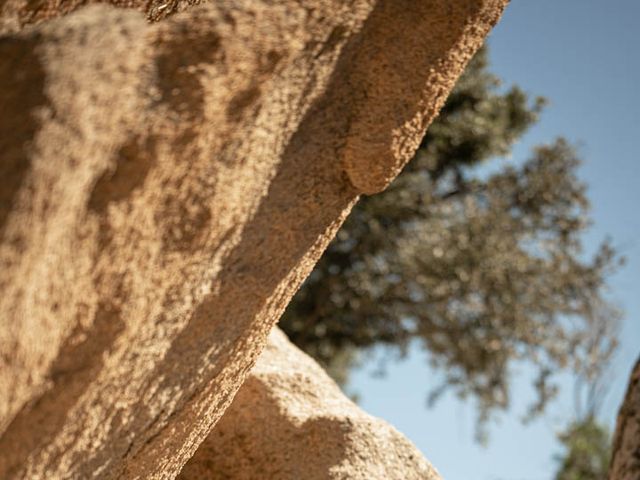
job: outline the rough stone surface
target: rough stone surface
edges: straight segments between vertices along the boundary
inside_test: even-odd
[[[221,1],[194,8],[150,26],[140,12],[95,5],[55,20],[85,2],[7,0],[0,7],[0,28],[12,33],[0,37],[0,421],[0,478],[173,478],[219,419],[259,354],[273,325],[361,193],[382,189],[407,159],[465,64],[499,16],[505,0],[376,0]],[[120,6],[143,8],[152,20],[163,5],[120,2]],[[193,2],[173,2],[169,12],[185,9]]]
[[[365,413],[343,395],[339,388],[313,360],[294,346],[279,329],[275,329],[270,336],[267,346],[223,417],[187,464],[178,478],[182,480],[250,479],[277,480],[297,479],[318,480],[333,479],[438,480],[440,476],[408,440],[386,423]]]
[[[612,450],[612,456],[609,473],[609,480],[636,480],[640,478],[640,358],[638,358],[631,374],[626,394],[619,412]]]
[[[107,4],[122,8],[138,10],[150,21],[158,21],[177,13],[185,11],[204,2],[200,0],[63,0],[0,0],[0,31],[17,31],[28,25],[36,25],[48,20],[69,14],[84,6],[97,3]],[[219,1],[215,3],[223,3]]]

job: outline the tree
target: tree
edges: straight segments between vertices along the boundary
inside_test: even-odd
[[[557,391],[552,375],[564,367],[579,370],[615,347],[616,341],[610,330],[587,348],[585,341],[597,319],[616,319],[615,309],[605,299],[606,278],[619,259],[608,241],[589,259],[584,259],[580,236],[589,224],[586,190],[575,174],[580,162],[574,149],[563,139],[537,148],[521,166],[508,165],[491,173],[484,167],[487,161],[508,155],[512,146],[537,119],[545,100],[531,99],[516,86],[503,93],[498,79],[488,72],[487,51],[482,49],[469,65],[413,159],[385,193],[362,199],[284,314],[280,324],[294,342],[325,365],[332,374],[344,377],[360,352],[378,344],[405,351],[410,342],[417,341],[430,352],[431,362],[445,374],[445,383],[433,392],[432,400],[449,387],[462,397],[472,396],[478,401],[480,421],[508,406],[510,366],[521,359],[534,363],[538,373],[535,384],[540,398],[530,412],[540,412]]]
[[[607,428],[600,424],[595,417],[591,416],[572,423],[566,431],[558,436],[565,450],[564,454],[556,458],[560,467],[554,480],[606,480],[611,450],[610,434]]]
[[[591,365],[585,364],[582,369],[576,372],[574,395],[575,406],[574,411],[575,418],[569,424],[567,428],[558,435],[564,451],[555,457],[559,467],[554,480],[606,480],[609,467],[612,449],[610,431],[598,418],[598,412],[610,385],[607,377],[613,350],[607,355],[594,356],[591,361],[598,362]],[[593,345],[598,345],[600,335],[606,334],[607,329],[615,328],[615,324],[601,317],[599,324],[595,324],[591,330],[591,336],[586,343]]]

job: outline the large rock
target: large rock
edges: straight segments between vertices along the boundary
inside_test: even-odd
[[[204,2],[200,0],[63,0],[4,0],[0,5],[0,31],[18,31],[28,25],[36,25],[51,19],[70,14],[84,6],[96,3],[108,4],[122,8],[139,10],[150,21],[158,21],[179,12],[183,12]]]
[[[346,397],[316,362],[296,348],[278,328],[270,336],[267,346],[223,417],[184,468],[179,478],[185,480],[259,479],[264,480],[326,480],[330,479],[439,480],[439,476],[418,450],[402,435],[386,423],[365,413]]]
[[[499,16],[504,0],[382,0],[218,1],[150,25],[139,12],[94,5],[62,18],[42,22],[84,2],[17,2],[3,4],[1,28],[16,32],[28,23],[41,23],[0,38],[0,367],[0,478],[173,478],[191,456],[230,403],[261,350],[273,325],[359,196],[382,189],[409,158],[461,70]],[[16,22],[15,11],[36,12]],[[121,5],[141,7],[142,2],[128,0]]]
[[[612,449],[612,457],[609,472],[609,480],[636,480],[640,478],[640,356],[631,373],[625,397],[619,411]]]

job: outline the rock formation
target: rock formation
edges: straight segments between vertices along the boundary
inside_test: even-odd
[[[337,479],[436,480],[440,478],[416,448],[394,429],[384,422],[366,414],[344,396],[338,387],[314,361],[291,344],[283,333],[276,328],[270,336],[267,346],[223,417],[184,468],[178,479],[183,480],[252,479],[299,479],[314,480]]]
[[[0,478],[174,478],[225,411],[266,342],[267,335],[360,194],[380,191],[407,161],[467,61],[498,17],[507,0],[300,0],[292,3],[269,0],[217,1],[194,7],[192,1],[146,2],[128,0],[77,9],[87,1],[6,0],[0,9],[0,170]],[[144,10],[151,23],[129,7]]]
[[[609,480],[634,480],[640,478],[640,359],[639,357],[631,373],[626,394],[619,412],[612,450],[612,457],[609,472]]]

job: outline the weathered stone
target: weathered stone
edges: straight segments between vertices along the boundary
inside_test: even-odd
[[[609,480],[637,480],[640,476],[640,359],[639,357],[631,373],[626,394],[619,412],[612,450],[612,457],[609,472]]]
[[[365,413],[343,395],[339,388],[314,360],[296,348],[279,329],[275,329],[270,336],[267,346],[223,417],[187,464],[178,478],[182,480],[252,479],[273,480],[377,479],[394,480],[436,480],[441,478],[417,449],[402,435],[386,423]]]
[[[5,2],[1,28],[14,32],[33,22],[40,24],[0,38],[0,322],[0,478],[173,478],[224,412],[264,345],[266,336],[361,192],[380,190],[406,161],[464,65],[498,17],[504,0],[355,0],[303,0],[295,2],[248,0],[212,2],[150,26],[138,12],[93,5],[63,18],[45,21],[83,2]],[[15,11],[26,15],[19,23]]]
[[[121,8],[138,10],[150,21],[158,21],[177,13],[185,11],[204,2],[200,0],[63,0],[5,0],[0,6],[0,33],[4,31],[17,31],[29,25],[36,25],[48,20],[69,14],[87,5],[99,3],[111,5]]]

